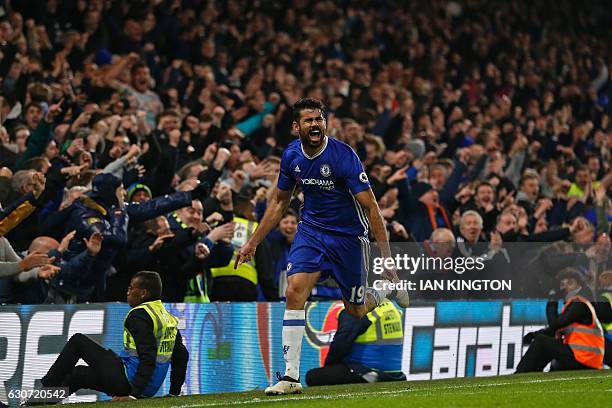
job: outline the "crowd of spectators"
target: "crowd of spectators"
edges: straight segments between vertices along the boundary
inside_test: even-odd
[[[252,223],[261,218],[278,173],[281,153],[291,139],[291,106],[302,96],[325,101],[328,135],[350,144],[361,158],[394,242],[420,242],[431,255],[497,253],[509,242],[552,242],[554,249],[537,253],[551,274],[565,266],[577,266],[594,287],[609,268],[609,236],[612,135],[612,60],[610,51],[612,12],[604,1],[591,1],[587,6],[572,1],[490,2],[484,0],[407,2],[392,1],[102,0],[5,0],[0,2],[0,205],[0,303],[63,303],[122,300],[129,277],[141,269],[157,270],[164,280],[164,301],[184,301],[277,299],[282,297],[287,255],[299,221],[300,194],[276,230],[258,251],[256,289],[246,297],[227,295],[211,276],[210,269],[231,263],[237,216]],[[539,296],[548,288],[537,278],[538,284],[522,295]],[[505,251],[506,260],[524,255]]]

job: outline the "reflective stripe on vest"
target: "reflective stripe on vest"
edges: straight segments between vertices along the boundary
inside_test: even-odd
[[[159,363],[166,363],[170,361],[175,342],[178,323],[178,318],[167,312],[160,300],[146,302],[131,309],[130,314],[132,310],[144,309],[151,318],[154,326],[154,333],[157,349],[156,361]],[[124,326],[124,349],[127,354],[131,356],[137,356],[136,345],[130,333]]]
[[[183,222],[176,212],[173,212],[171,215],[172,217],[182,229],[186,229],[189,228],[188,225]]]
[[[590,325],[586,325],[574,322],[560,331],[563,335],[563,343],[567,345],[571,348],[576,360],[584,365],[593,368],[600,369],[603,367],[604,343],[603,330],[591,303],[586,299],[580,296],[575,296],[567,300],[563,307],[562,314],[570,303],[575,302],[581,302],[585,304],[591,313],[592,321]]]
[[[231,260],[226,266],[215,268],[211,268],[211,273],[213,278],[224,276],[237,276],[245,279],[256,285],[258,284],[257,272],[254,259],[248,262],[243,263],[234,270],[234,266],[238,251],[250,238],[258,226],[259,223],[238,217],[234,217],[235,228],[232,240],[232,244],[234,247],[234,252]]]
[[[188,303],[210,303],[210,299],[207,295],[207,281],[205,277],[203,277],[201,273],[197,275],[188,282],[186,294],[184,297],[183,302]]]
[[[132,309],[130,312],[136,309],[144,309],[151,319],[153,324],[153,332],[156,342],[156,359],[155,368],[146,386],[142,392],[142,395],[148,397],[155,395],[159,390],[165,379],[170,366],[170,362],[176,339],[178,322],[177,318],[167,312],[160,300],[155,301],[146,302]],[[136,376],[140,365],[140,361],[134,340],[129,332],[125,327],[125,320],[124,322],[124,349],[121,353],[120,357],[123,363],[128,381],[132,384]]]
[[[596,327],[595,328],[575,327],[570,326],[570,327],[565,328],[562,330],[563,334],[567,334],[577,332],[582,333],[586,333],[595,335],[599,335],[600,331],[600,329]]]
[[[608,337],[612,342],[612,322],[607,322],[609,323],[602,323],[603,328],[606,333],[606,337]],[[610,304],[611,309],[612,307],[612,292],[605,292],[601,294],[601,295],[607,299]]]
[[[366,344],[403,344],[403,331],[401,314],[391,301],[385,300],[376,308],[366,315],[372,323],[365,332],[356,338],[355,343]]]
[[[209,303],[210,301],[207,295],[206,279],[202,279],[201,274],[198,274],[197,276],[189,280],[187,290],[182,302],[189,303]],[[183,229],[189,228],[188,225],[183,222],[176,212],[172,212],[171,216],[178,225]]]

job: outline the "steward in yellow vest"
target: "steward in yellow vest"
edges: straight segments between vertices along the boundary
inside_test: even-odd
[[[338,329],[330,346],[324,367],[312,369],[307,372],[306,381],[309,386],[405,380],[405,376],[401,371],[401,364],[403,341],[403,323],[402,312],[392,302],[384,298],[378,307],[374,303],[373,289],[367,289],[366,294],[366,306],[369,311],[362,319],[354,318],[343,310],[338,315]]]
[[[612,341],[612,320],[605,321],[600,316],[600,320],[602,321],[602,326],[604,330],[604,334],[607,340]],[[600,295],[607,300],[608,304],[608,310],[612,309],[612,292],[604,292]],[[598,315],[599,317],[599,312]]]
[[[132,388],[132,395],[147,397],[153,396],[158,392],[172,363],[173,379],[177,373],[180,384],[176,381],[171,385],[170,394],[176,395],[180,394],[180,389],[185,377],[188,354],[178,330],[178,319],[167,311],[161,301],[161,280],[156,272],[138,272],[132,280],[128,289],[128,303],[132,308],[125,318],[123,340],[124,349],[120,356],[125,367],[125,374]]]
[[[599,275],[598,282],[599,292],[600,296],[599,301],[596,305],[594,305],[596,312],[604,330],[604,335],[606,338],[606,343],[612,342],[612,270],[608,269]],[[607,344],[606,349],[612,349],[612,343],[609,348]],[[606,361],[605,364],[612,367],[612,365]],[[609,360],[612,360],[611,356]]]
[[[117,400],[127,400],[154,396],[159,390],[171,365],[170,388],[169,395],[179,395],[186,376],[188,355],[178,328],[178,319],[166,311],[160,299],[162,288],[161,280],[157,272],[143,271],[135,274],[128,287],[127,300],[132,309],[128,313],[124,321],[124,332],[123,337],[124,349],[119,357],[113,351],[104,348],[83,334],[78,333],[72,336],[46,375],[40,381],[42,386],[49,387],[68,386],[70,394],[80,389],[94,389],[105,393]],[[87,365],[76,365],[81,358]]]
[[[256,261],[252,260],[248,262],[243,263],[234,270],[234,265],[236,258],[237,251],[248,241],[258,226],[257,222],[248,220],[240,217],[234,217],[233,220],[235,228],[232,240],[232,244],[234,247],[234,253],[230,263],[222,267],[215,268],[211,268],[211,271],[213,279],[224,276],[236,276],[248,281],[256,286],[258,283],[258,279],[256,265]]]
[[[600,284],[603,288],[598,301],[593,305],[597,315],[602,325],[604,331],[605,343],[604,364],[612,369],[612,271],[606,271],[600,275]]]

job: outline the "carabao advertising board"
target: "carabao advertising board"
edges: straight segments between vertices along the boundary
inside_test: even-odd
[[[524,351],[521,339],[524,334],[543,326],[545,302],[532,301],[444,301],[428,304],[417,304],[405,310],[405,335],[403,353],[403,370],[410,380],[511,374]],[[265,387],[275,380],[275,372],[285,369],[280,348],[284,303],[212,303],[208,304],[169,304],[167,309],[180,319],[180,328],[190,356],[184,394],[194,394],[251,390]],[[93,304],[89,305],[0,306],[0,400],[5,402],[9,389],[32,389],[35,380],[44,375],[70,336],[80,332],[88,335],[105,347],[120,352],[122,345],[122,324],[129,307],[124,304]],[[302,377],[308,369],[322,365],[337,327],[337,316],[342,307],[340,302],[313,302],[308,304],[306,335],[302,350]],[[93,401],[104,398],[96,393],[83,391],[71,401]],[[167,380],[159,394],[167,393],[169,385]]]

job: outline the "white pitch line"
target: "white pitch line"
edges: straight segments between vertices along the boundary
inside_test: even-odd
[[[414,393],[414,396],[427,396],[442,390],[488,387],[494,387],[517,384],[531,384],[553,382],[559,382],[579,380],[586,380],[604,378],[612,378],[612,375],[598,375],[596,376],[583,376],[567,378],[555,378],[535,379],[523,381],[500,382],[484,384],[469,384],[449,386],[425,388],[378,391],[345,393],[329,395],[307,395],[287,397],[264,397],[261,399],[257,398],[250,400],[226,402],[217,402],[190,404],[173,406],[173,408],[190,408],[253,404],[308,400],[324,400],[340,398],[349,398],[371,396],[379,396],[393,394]],[[426,393],[430,391],[433,393]]]
[[[508,393],[513,394],[531,394],[535,393],[542,394],[549,394],[572,393],[576,393],[576,390],[558,390],[527,390],[505,391]],[[487,389],[482,389],[484,390],[461,392],[457,392],[459,393],[453,395],[483,395],[490,394],[495,390]],[[419,393],[411,394],[410,397],[423,397],[434,396],[438,394],[432,391],[433,392]],[[599,390],[605,392],[612,392],[612,389],[608,389],[606,390]]]
[[[187,405],[173,406],[173,408],[185,408],[208,407],[244,404],[271,403],[289,401],[316,400],[323,400],[339,398],[345,398],[376,395],[398,394],[416,391],[409,389],[402,390],[367,392],[362,392],[327,395],[307,395],[288,397],[263,397],[263,399],[258,398],[250,400],[226,402],[224,403],[218,402],[191,404]]]

